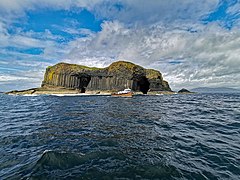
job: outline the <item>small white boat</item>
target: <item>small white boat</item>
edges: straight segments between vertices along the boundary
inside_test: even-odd
[[[111,96],[118,97],[132,97],[133,95],[133,93],[131,89],[129,88],[127,89],[122,90],[124,91],[120,91],[116,93],[112,93]]]

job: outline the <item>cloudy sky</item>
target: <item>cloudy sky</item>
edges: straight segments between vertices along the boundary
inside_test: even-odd
[[[0,91],[6,91],[14,89],[22,89],[40,86],[46,66],[61,62],[66,62],[99,67],[104,67],[117,60],[126,60],[146,67],[160,70],[173,89],[200,87],[198,86],[219,87],[226,86],[240,89],[240,0],[134,0],[9,0],[0,0]]]

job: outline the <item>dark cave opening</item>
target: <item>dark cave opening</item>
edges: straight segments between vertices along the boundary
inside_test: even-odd
[[[86,89],[91,79],[91,77],[87,75],[83,74],[78,74],[80,75],[76,75],[78,79],[77,81],[78,81],[76,85],[75,84],[75,88],[79,90],[80,93],[85,93],[86,91]]]
[[[150,84],[147,78],[146,77],[142,77],[137,83],[138,86],[140,91],[144,94],[148,94],[147,93],[150,87]]]
[[[80,90],[80,93],[85,93],[86,91],[86,89],[82,87]]]

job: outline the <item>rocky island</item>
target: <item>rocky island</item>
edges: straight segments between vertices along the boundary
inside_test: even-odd
[[[192,92],[184,88],[180,90],[179,89],[178,94],[195,94],[195,92]]]
[[[40,88],[36,88],[20,91],[12,91],[7,94],[74,94],[78,93],[99,94],[109,93],[129,88],[136,92],[140,92],[146,94],[149,92],[157,92],[161,91],[172,92],[170,87],[167,81],[163,80],[162,74],[158,71],[153,69],[146,69],[138,65],[134,64],[130,62],[123,61],[119,61],[113,63],[109,66],[105,68],[101,68],[89,67],[80,65],[63,63],[59,63],[53,66],[47,67],[42,84]]]

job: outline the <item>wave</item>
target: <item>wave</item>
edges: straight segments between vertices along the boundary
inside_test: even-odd
[[[239,134],[240,124],[239,118],[240,96],[236,95],[195,94],[190,96],[149,96],[141,95],[128,101],[124,101],[107,96],[103,98],[89,97],[80,99],[55,97],[47,95],[47,97],[13,97],[5,95],[0,95],[0,117],[1,121],[0,132],[1,157],[0,170],[0,179],[133,179],[239,179],[240,175],[240,150],[240,138]],[[43,151],[49,148],[53,151]]]
[[[67,179],[71,178],[88,179],[117,179],[115,178],[133,179],[137,176],[140,178],[156,178],[160,177],[168,179],[174,179],[173,177],[181,178],[181,175],[177,168],[171,165],[167,165],[163,163],[156,166],[150,164],[142,165],[132,163],[132,165],[128,164],[130,160],[126,156],[120,152],[116,151],[101,152],[99,151],[86,154],[78,153],[61,152],[53,151],[45,151],[41,157],[32,169],[29,177],[27,178],[34,179]]]

